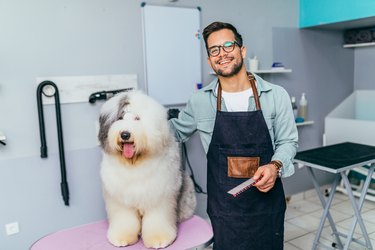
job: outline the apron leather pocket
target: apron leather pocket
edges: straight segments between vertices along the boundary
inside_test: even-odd
[[[260,158],[261,157],[235,157],[229,156],[227,157],[228,167],[228,177],[237,178],[249,178],[253,177],[259,166]]]

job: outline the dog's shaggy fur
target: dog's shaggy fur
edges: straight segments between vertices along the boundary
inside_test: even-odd
[[[177,233],[177,223],[192,216],[196,205],[196,199],[191,179],[181,168],[180,152],[178,144],[170,130],[167,119],[167,113],[164,107],[146,95],[138,91],[131,92],[121,93],[110,99],[103,105],[100,115],[100,128],[98,137],[103,151],[103,158],[101,166],[101,175],[104,197],[109,223],[109,228],[107,234],[108,240],[115,246],[125,246],[137,243],[140,234],[146,247],[155,248],[163,248],[169,245],[175,240]]]

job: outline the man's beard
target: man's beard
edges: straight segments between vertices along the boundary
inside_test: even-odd
[[[218,76],[229,77],[231,77],[235,75],[241,70],[243,63],[243,58],[241,57],[239,62],[236,64],[234,64],[233,68],[228,73],[224,73],[223,71],[219,69],[216,71],[215,72]]]

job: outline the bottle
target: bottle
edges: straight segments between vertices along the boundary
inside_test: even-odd
[[[302,93],[301,100],[300,98],[299,105],[298,116],[299,118],[303,118],[304,121],[307,121],[307,101],[305,93]]]
[[[291,102],[294,116],[295,120],[296,119],[298,115],[298,108],[296,103],[296,99],[293,95],[291,98]]]
[[[256,71],[258,70],[259,62],[256,56],[255,55],[253,59],[249,59],[249,71],[252,72]]]

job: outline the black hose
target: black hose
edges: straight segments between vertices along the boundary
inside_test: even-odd
[[[196,182],[194,173],[188,157],[187,151],[185,143],[182,143],[183,152],[188,166],[190,170],[191,174],[190,176],[193,182],[196,193],[207,194],[207,193],[203,191],[202,187]]]
[[[44,81],[38,85],[37,92],[38,111],[39,119],[40,134],[41,144],[41,158],[47,158],[47,147],[45,133],[44,119],[43,110],[42,97],[42,93],[47,96],[43,91],[43,88],[48,85],[53,86],[54,90],[53,96],[55,97],[55,107],[57,127],[58,140],[59,152],[60,165],[61,177],[61,190],[65,206],[69,206],[69,190],[67,181],[65,161],[64,148],[62,128],[61,113],[60,107],[59,92],[57,86],[53,82],[49,81]]]
[[[39,126],[41,145],[40,150],[41,154],[41,158],[47,158],[47,147],[45,133],[44,117],[42,99],[42,90],[45,85],[49,84],[49,81],[45,81],[41,83],[40,83],[37,89],[37,102],[38,110]]]

